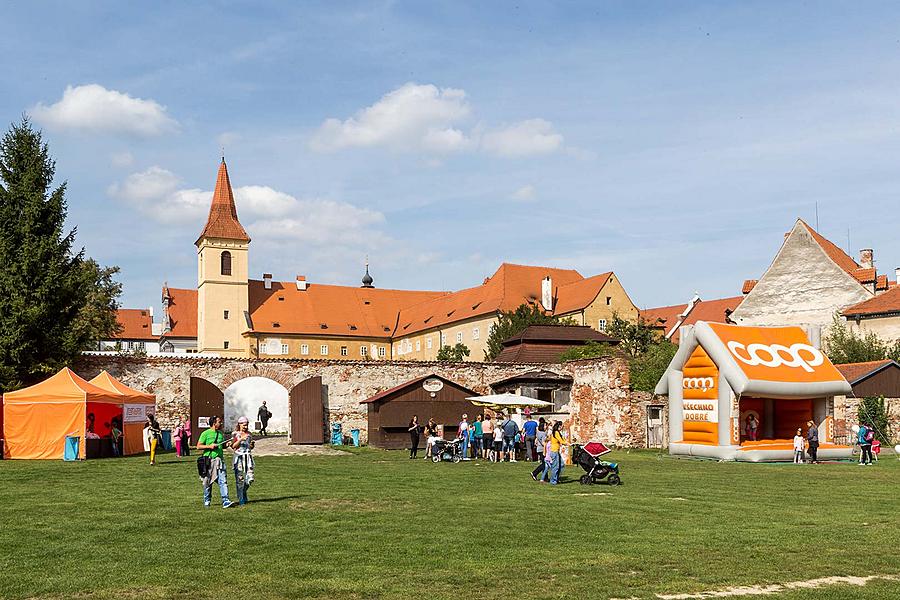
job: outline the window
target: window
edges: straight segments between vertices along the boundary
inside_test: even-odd
[[[475,340],[479,340],[480,338],[480,331],[478,327],[474,327],[472,331],[472,339]]]
[[[441,332],[440,335],[440,345],[442,346],[446,345],[446,334],[443,332]]]
[[[431,337],[427,337],[429,338],[426,338],[426,348],[428,349],[432,349],[433,345],[433,341]]]
[[[348,356],[348,347],[346,346],[341,346],[340,351],[341,356]]]
[[[224,341],[223,344],[223,348],[225,349],[229,349],[229,343],[228,341]]]
[[[309,348],[308,344],[301,344],[301,355],[308,355],[309,353]]]
[[[416,340],[415,344],[415,348],[416,352],[420,352],[421,350],[421,342],[420,340]]]
[[[288,355],[289,353],[289,345],[287,344],[281,344],[281,354],[284,355]]]
[[[232,275],[232,259],[230,251],[223,251],[221,255],[221,275],[228,276]]]
[[[368,352],[368,350],[367,346],[364,345],[360,347],[360,354],[362,357],[366,357]]]
[[[131,342],[127,341],[125,341],[121,343],[121,347],[123,351],[129,351],[131,348]]]
[[[386,355],[386,347],[382,346],[378,348],[378,356],[383,359]]]
[[[598,324],[598,331],[605,332],[607,327],[607,320],[605,319],[599,319]]]
[[[606,299],[606,305],[611,305],[611,299],[613,299],[609,296],[607,296]]]
[[[229,312],[228,310],[224,310],[223,313],[223,318],[226,320],[230,319],[229,318]]]
[[[135,349],[139,351],[145,351],[146,347],[144,342],[136,342],[135,345]]]
[[[328,355],[328,349],[329,351],[328,345],[321,345],[320,348],[320,355],[324,356]]]
[[[458,343],[462,343],[463,341],[463,332],[459,331],[461,332],[457,332],[456,337],[456,342]]]

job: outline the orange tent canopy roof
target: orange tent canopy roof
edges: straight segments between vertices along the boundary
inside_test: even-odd
[[[130,387],[126,385],[111,375],[105,370],[104,370],[88,382],[106,390],[124,396],[129,402],[138,403],[155,404],[155,396]]]
[[[72,403],[94,402],[116,404],[122,404],[122,399],[120,395],[98,386],[82,378],[66,366],[58,373],[39,383],[23,389],[3,394],[3,400],[5,404]]]

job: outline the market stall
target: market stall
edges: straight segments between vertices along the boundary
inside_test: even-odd
[[[4,448],[4,458],[21,459],[62,459],[65,453],[66,437],[76,437],[80,440],[78,457],[86,458],[86,438],[104,438],[109,436],[109,423],[116,417],[121,418],[123,404],[120,396],[83,379],[68,368],[64,369],[42,382],[30,387],[3,394]]]
[[[682,328],[680,348],[656,387],[655,393],[669,395],[669,454],[754,462],[791,460],[793,456],[792,438],[799,427],[806,433],[808,420],[816,423],[820,443],[818,456],[825,459],[849,458],[851,447],[834,444],[834,395],[850,394],[852,388],[823,353],[812,345],[801,327],[748,327],[698,321],[695,325]]]
[[[122,403],[123,455],[137,454],[145,451],[143,437],[143,430],[148,414],[155,414],[155,396],[127,386],[104,370],[89,382],[110,392],[118,395]]]

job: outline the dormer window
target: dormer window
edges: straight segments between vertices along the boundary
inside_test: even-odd
[[[329,326],[325,323],[320,323],[320,328],[323,329],[327,329],[328,327]]]
[[[273,328],[280,328],[280,322],[273,322],[272,325]]]
[[[278,299],[278,301],[282,301],[282,303],[285,299],[285,297],[281,296],[279,296]]]
[[[221,275],[226,276],[230,276],[232,273],[232,259],[230,251],[223,251],[220,258],[221,268]]]
[[[350,323],[349,328],[352,331],[356,331],[358,326],[351,324]]]

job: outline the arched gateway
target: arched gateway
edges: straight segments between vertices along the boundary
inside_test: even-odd
[[[230,397],[227,407],[224,390],[233,389],[234,384],[249,378],[263,378],[279,384],[287,391],[287,422],[291,444],[322,444],[326,440],[325,397],[321,377],[315,376],[294,384],[286,373],[273,369],[264,370],[252,367],[229,372],[218,385],[201,377],[190,376],[190,416],[192,427],[192,443],[196,443],[200,433],[210,425],[209,420],[211,416],[218,415],[226,418],[226,426],[230,426],[227,416],[229,407],[244,414],[254,421],[256,416],[254,408],[253,414],[246,414],[249,409],[247,403]],[[276,399],[275,406],[269,409],[274,414],[282,412],[285,405]],[[232,420],[237,418],[236,413],[232,415]]]

